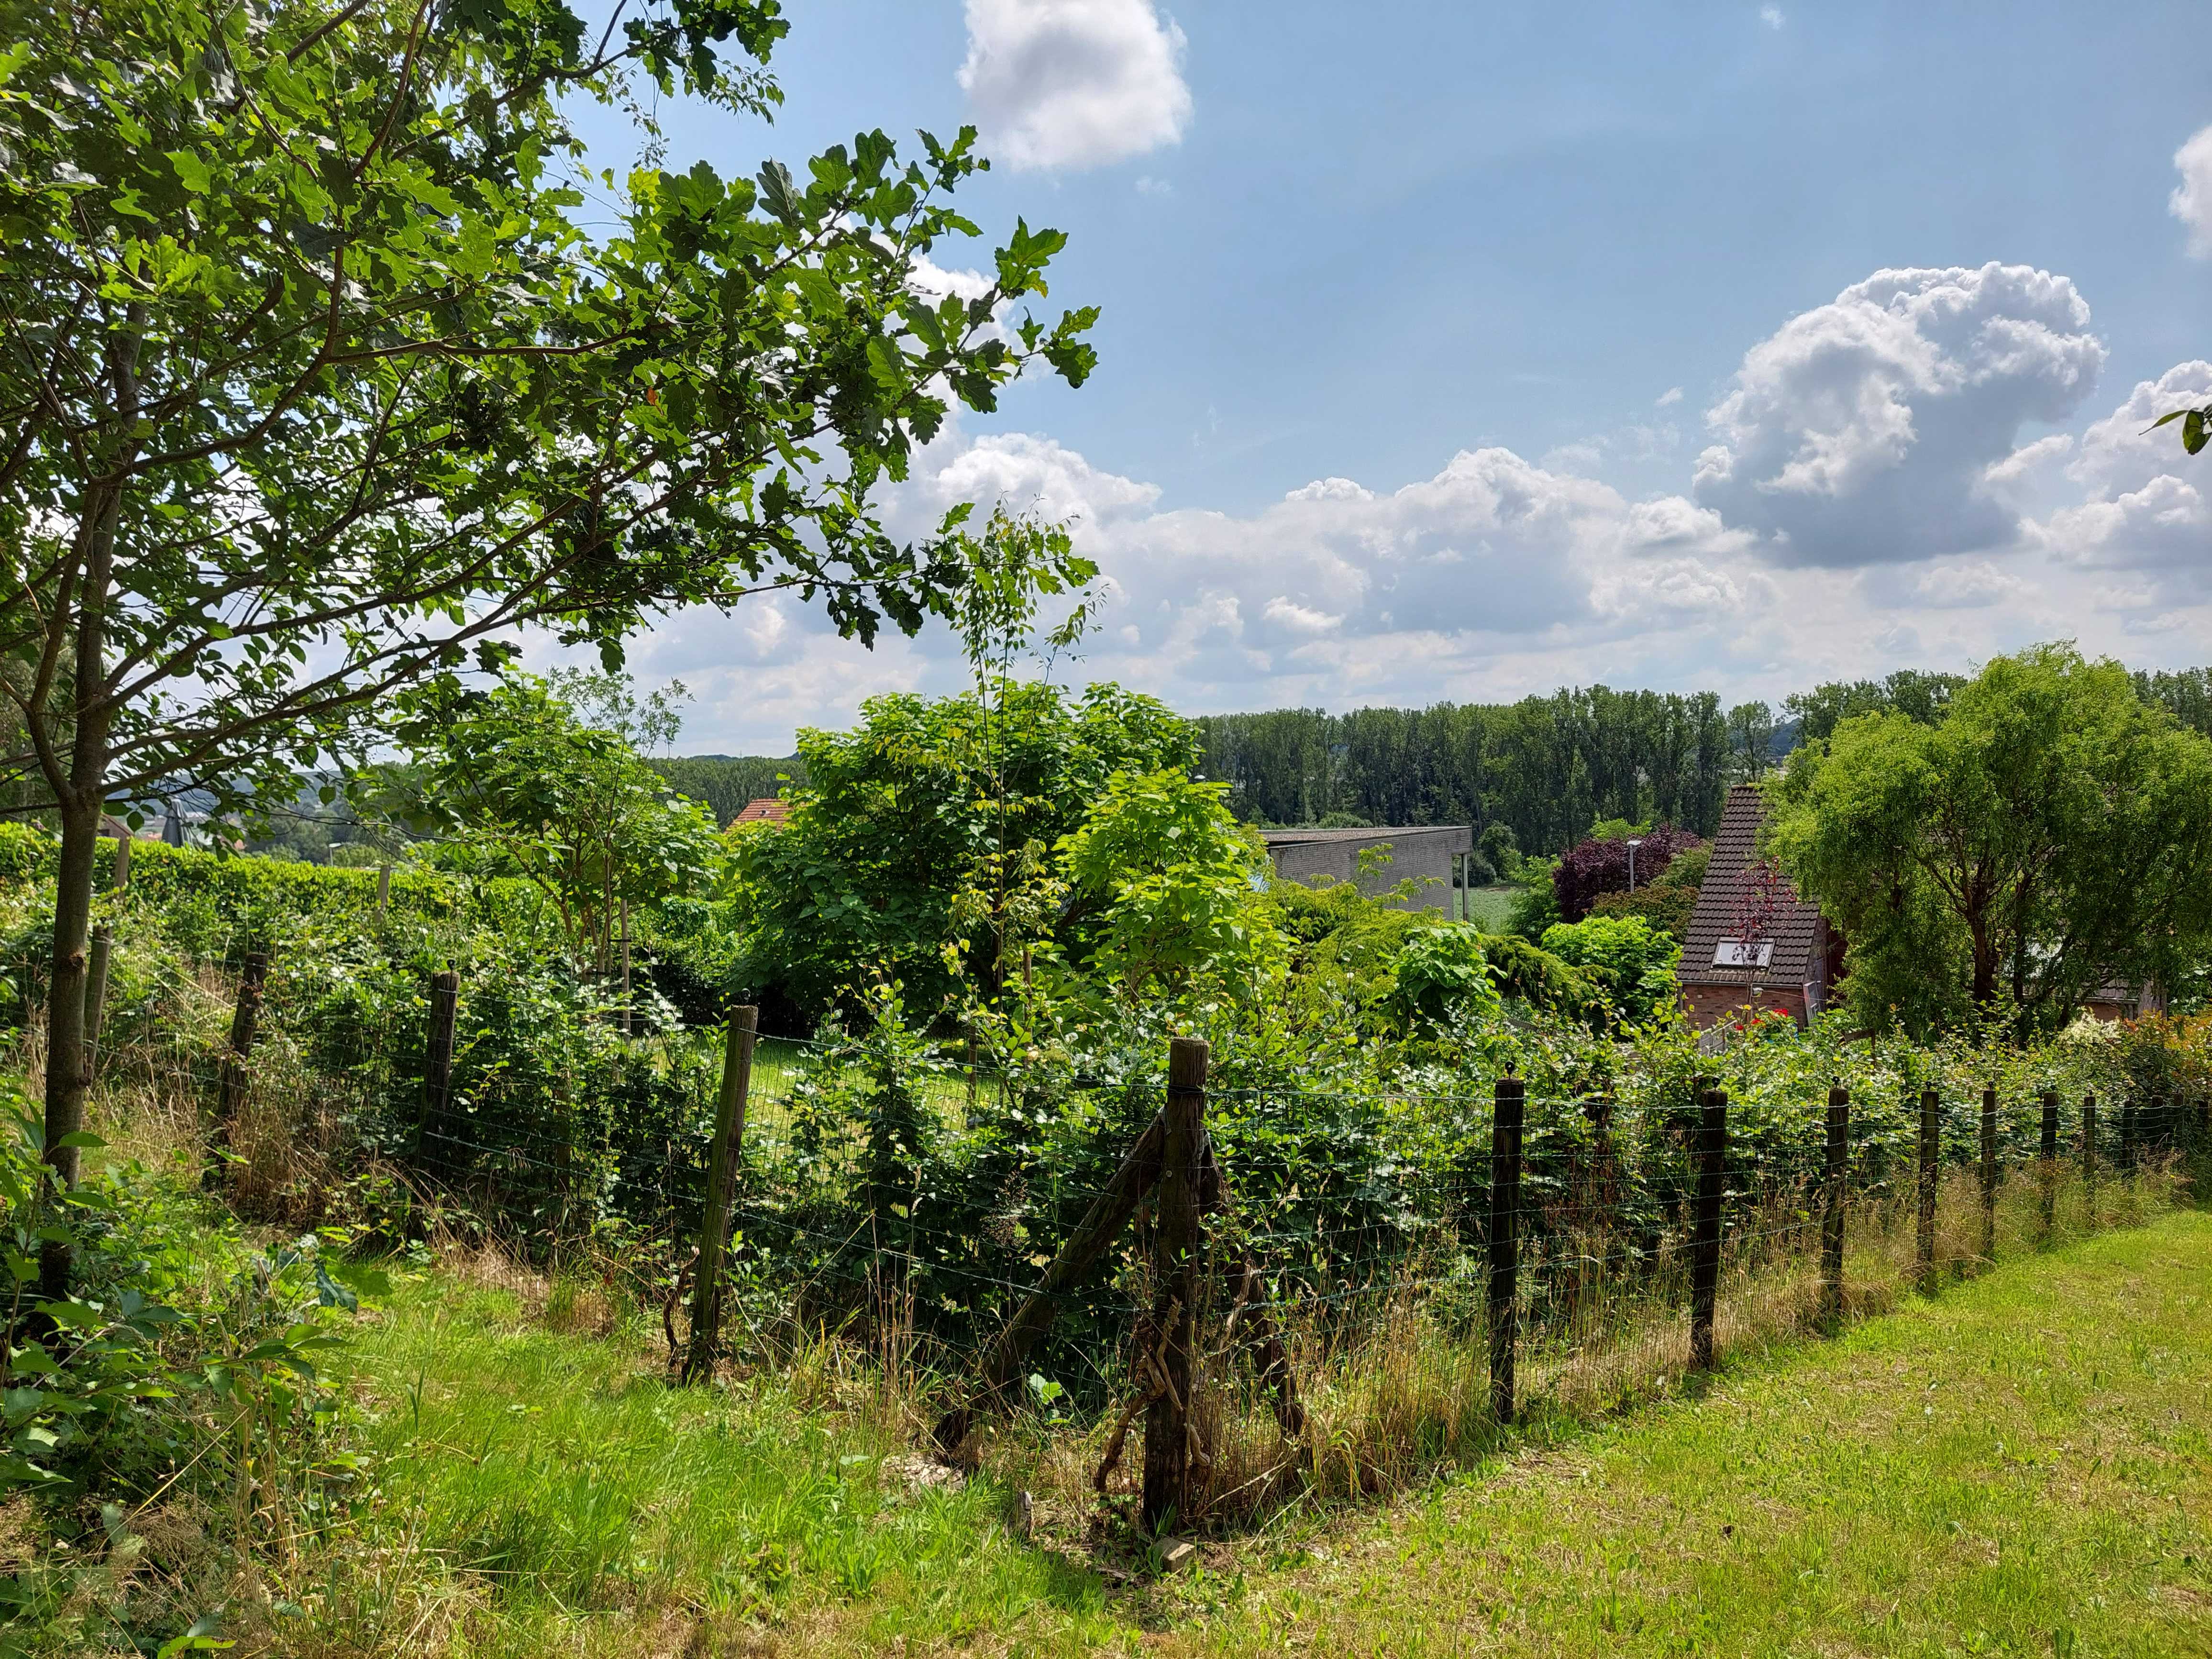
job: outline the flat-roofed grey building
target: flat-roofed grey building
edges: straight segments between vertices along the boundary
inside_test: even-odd
[[[1457,914],[1455,881],[1462,858],[1473,851],[1473,831],[1468,824],[1314,830],[1270,830],[1262,832],[1278,877],[1312,885],[1327,884],[1323,878],[1360,882],[1363,891],[1377,895],[1411,876],[1424,884],[1405,908]],[[1388,853],[1389,861],[1363,879],[1359,875],[1360,854],[1365,850]]]

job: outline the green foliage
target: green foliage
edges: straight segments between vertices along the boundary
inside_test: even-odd
[[[1433,1025],[1487,1021],[1498,1018],[1501,1006],[1499,991],[1487,960],[1485,940],[1479,930],[1466,923],[1449,923],[1417,931],[1406,940],[1395,965],[1395,999],[1404,1018],[1425,1020]]]
[[[343,1342],[341,1318],[385,1286],[382,1276],[344,1260],[344,1235],[308,1236],[260,1250],[201,1223],[182,1195],[137,1167],[111,1168],[101,1178],[57,1196],[42,1161],[42,1129],[10,1084],[5,1138],[0,1138],[0,1261],[8,1274],[0,1396],[0,1496],[31,1500],[18,1523],[82,1547],[18,1555],[0,1586],[0,1645],[40,1626],[58,1636],[96,1607],[101,1621],[151,1650],[167,1638],[175,1651],[191,1613],[173,1613],[159,1597],[104,1600],[94,1563],[133,1559],[129,1523],[162,1498],[219,1517],[234,1495],[246,1496],[238,1512],[288,1513],[290,1523],[319,1529],[343,1518],[362,1462],[331,1431],[348,1408],[320,1370]],[[46,1300],[35,1294],[40,1251],[60,1241],[71,1246],[79,1268],[71,1295]],[[252,1536],[232,1536],[230,1548],[252,1547]],[[97,1150],[98,1137],[81,1133],[79,1145]]]
[[[2117,663],[2088,663],[2069,646],[2050,646],[1992,660],[1932,726],[1895,714],[1847,717],[1828,744],[1801,750],[1776,787],[1771,849],[1852,942],[1851,1006],[1870,1024],[1898,1018],[1924,1032],[1964,1002],[1983,1020],[2008,1020],[2020,1036],[2063,1026],[2094,988],[2112,976],[2177,981],[2212,948],[2212,894],[2203,877],[2212,863],[2212,741],[2178,727],[2165,711],[2145,706]]]
[[[1516,875],[1521,860],[1521,854],[1512,826],[1502,822],[1493,822],[1484,826],[1477,839],[1477,853],[1498,878],[1510,878]]]
[[[1133,994],[1152,980],[1178,986],[1201,972],[1248,985],[1257,961],[1269,953],[1276,940],[1255,899],[1267,854],[1239,830],[1223,801],[1226,785],[1194,782],[1179,767],[1146,773],[1115,772],[1108,777],[1105,793],[1082,824],[1060,843],[1060,866],[1072,901],[1064,934],[1073,959]]]
[[[1901,669],[1880,680],[1823,683],[1809,693],[1791,694],[1784,706],[1798,724],[1799,744],[1827,742],[1844,720],[1857,715],[1893,714],[1923,726],[1940,725],[1953,697],[1968,683],[1964,676]]]
[[[1340,715],[1310,708],[1208,717],[1199,721],[1205,745],[1204,775],[1231,784],[1231,806],[1245,822],[1319,825],[1339,817],[1385,826],[1452,823],[1506,827],[1517,853],[1566,848],[1595,817],[1666,820],[1709,836],[1716,827],[1729,775],[1729,734],[1717,697],[1708,692],[1686,696],[1592,686],[1503,706],[1440,703],[1425,709],[1364,708]],[[1501,874],[1513,875],[1512,860],[1486,843],[1483,855]]]
[[[744,939],[737,984],[781,992],[811,1016],[878,979],[902,982],[908,1004],[924,1021],[972,990],[988,1001],[1020,973],[1022,942],[1052,938],[1066,901],[1058,899],[1052,850],[1085,824],[1117,772],[1139,777],[1189,766],[1195,755],[1190,728],[1155,700],[1100,684],[1073,700],[1049,684],[1004,680],[988,704],[975,693],[939,699],[900,695],[868,700],[852,732],[802,731],[798,746],[809,778],[785,823],[746,825],[729,834],[734,864],[730,917]]]
[[[1676,854],[1650,885],[1661,888],[1686,889],[1693,892],[1701,888],[1709,868],[1712,852],[1710,842],[1683,849]]]
[[[1507,933],[1534,943],[1540,941],[1547,929],[1565,921],[1550,875],[1552,860],[1524,860],[1521,878],[1521,890],[1515,896],[1505,922]],[[1540,881],[1531,879],[1532,875],[1541,877]]]
[[[2208,441],[2208,421],[2212,421],[2212,404],[2168,411],[2152,422],[2153,430],[2179,420],[2182,422],[2181,443],[2185,453],[2193,457],[2204,448]]]
[[[1503,996],[1521,1000],[1540,1012],[1569,1021],[1581,1021],[1599,1009],[1605,993],[1592,977],[1518,934],[1485,937],[1483,949],[1493,981]]]
[[[1674,1014],[1678,988],[1675,974],[1682,950],[1679,942],[1638,915],[1593,915],[1574,924],[1555,924],[1545,930],[1542,949],[1573,967],[1581,969],[1602,988],[1620,1018],[1638,1025]]]
[[[1589,904],[1589,916],[1632,916],[1644,919],[1654,931],[1668,934],[1679,943],[1686,938],[1699,894],[1697,887],[1662,886],[1656,884],[1630,891],[1601,894]]]
[[[751,800],[781,796],[793,784],[803,786],[807,780],[805,767],[796,756],[788,757],[699,756],[659,758],[651,763],[673,791],[706,806],[715,825],[726,828]]]
[[[1438,925],[1433,915],[1389,905],[1363,893],[1356,881],[1312,885],[1279,879],[1269,884],[1267,898],[1270,923],[1290,944],[1291,996],[1307,1021],[1318,1022],[1327,1009],[1343,1008],[1357,1018],[1387,1005],[1395,988],[1395,969],[1401,954],[1415,936]]]
[[[529,883],[553,906],[572,958],[605,975],[616,967],[619,918],[626,908],[707,889],[722,863],[721,842],[696,804],[670,794],[662,776],[639,755],[624,732],[592,725],[567,699],[577,689],[522,676],[457,706],[445,697],[426,697],[406,725],[423,765],[410,804],[413,816],[446,830],[445,860],[482,875],[512,875]],[[605,709],[606,686],[591,689],[614,726],[626,723],[620,710]]]
[[[634,112],[641,82],[756,117],[781,100],[764,64],[786,27],[772,0],[655,0],[603,33],[565,5],[464,6],[428,16],[412,5],[127,0],[80,16],[32,6],[13,14],[0,112],[4,301],[19,349],[0,373],[0,402],[25,414],[8,459],[4,541],[25,560],[0,611],[8,651],[75,643],[81,606],[95,617],[92,656],[33,684],[28,718],[55,738],[87,708],[111,741],[107,777],[48,768],[52,790],[143,789],[177,775],[280,781],[304,766],[391,686],[513,659],[512,628],[537,622],[611,655],[651,611],[791,585],[821,599],[842,631],[868,639],[886,619],[909,632],[961,582],[957,562],[891,544],[870,514],[870,496],[961,404],[981,410],[1029,363],[1079,384],[1092,367],[1087,309],[1049,325],[1006,311],[1041,295],[1063,235],[1018,222],[992,259],[987,291],[961,298],[916,279],[941,240],[978,234],[947,198],[983,166],[969,131],[904,162],[884,133],[864,132],[794,170],[771,161],[752,179],[725,177],[708,162],[602,178],[585,173],[574,114],[594,104]]]

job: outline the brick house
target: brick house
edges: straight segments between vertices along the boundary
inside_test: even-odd
[[[1765,817],[1764,800],[1756,787],[1738,785],[1729,791],[1710,864],[1688,929],[1678,975],[1684,1009],[1693,1025],[1702,1030],[1753,1009],[1786,1013],[1800,1024],[1825,1006],[1844,973],[1844,941],[1815,906],[1799,898],[1786,878],[1782,878],[1760,938],[1742,938],[1741,921],[1750,890],[1747,878],[1757,860],[1756,839]]]

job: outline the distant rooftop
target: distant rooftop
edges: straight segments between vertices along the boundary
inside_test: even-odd
[[[751,799],[732,820],[732,826],[755,822],[781,823],[789,817],[792,803],[781,798],[773,797]]]

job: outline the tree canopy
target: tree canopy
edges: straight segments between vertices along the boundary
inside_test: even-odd
[[[595,32],[562,0],[118,0],[100,5],[2,3],[0,42],[0,686],[14,728],[0,737],[0,775],[36,780],[23,804],[56,805],[64,828],[50,1017],[49,1141],[59,1147],[82,1103],[82,967],[93,844],[102,803],[199,784],[286,799],[293,775],[349,748],[395,687],[510,664],[525,625],[619,659],[623,639],[656,612],[781,588],[823,604],[839,629],[862,640],[950,609],[967,567],[935,541],[902,546],[876,521],[872,494],[941,428],[955,401],[981,410],[1029,362],[1079,384],[1091,368],[1088,309],[1048,325],[1021,313],[1064,238],[1017,222],[972,298],[952,295],[931,257],[944,240],[981,234],[949,198],[981,166],[970,130],[905,158],[880,131],[746,179],[708,165],[590,173],[568,112],[594,101],[638,112],[657,94],[763,117],[781,100],[766,63],[788,27],[777,0],[636,0]]]
[[[2203,959],[2212,930],[2212,744],[2141,699],[2118,664],[2087,661],[2069,646],[2051,645],[1994,659],[1955,693],[1935,725],[1895,712],[1845,715],[1827,742],[1801,748],[1772,789],[1767,846],[1850,940],[1849,995],[1869,1020],[1927,1026],[1967,1016],[2026,1034],[2066,1022],[2100,984],[2116,976],[2175,980]]]
[[[780,989],[805,1012],[819,1012],[880,976],[904,982],[908,1006],[927,1018],[971,974],[986,998],[1019,972],[1021,943],[1054,937],[1077,905],[1054,860],[1059,842],[1082,828],[1117,773],[1141,776],[1192,767],[1197,749],[1190,727],[1154,699],[1100,684],[1073,698],[1046,682],[1005,680],[987,703],[974,691],[937,700],[906,694],[870,699],[850,732],[802,731],[797,748],[807,776],[784,823],[742,826],[732,833],[737,864],[735,916],[748,957],[743,972],[756,990]]]

